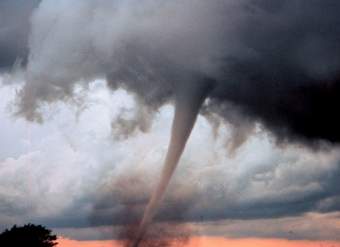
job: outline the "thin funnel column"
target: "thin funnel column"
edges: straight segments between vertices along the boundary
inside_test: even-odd
[[[189,88],[185,84],[176,96],[174,120],[172,124],[171,137],[167,153],[159,182],[146,208],[136,236],[131,246],[132,247],[137,247],[154,216],[162,200],[164,194],[174,171],[182,154],[186,144],[197,118],[200,108],[211,88],[211,84],[207,82],[197,82],[193,88],[192,84]]]

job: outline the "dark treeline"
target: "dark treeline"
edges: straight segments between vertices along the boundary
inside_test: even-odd
[[[24,246],[31,247],[52,247],[57,245],[57,236],[52,234],[52,231],[40,225],[27,224],[23,226],[18,226],[14,225],[11,229],[7,229],[0,234],[0,246],[3,247],[26,247]]]

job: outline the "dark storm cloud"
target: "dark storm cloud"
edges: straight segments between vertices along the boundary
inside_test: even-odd
[[[152,0],[122,2],[118,1],[107,2],[98,0],[83,2],[55,1],[45,0],[41,4],[33,19],[33,25],[30,42],[30,57],[27,69],[27,84],[20,93],[19,113],[32,120],[38,118],[37,109],[42,102],[51,102],[71,98],[74,85],[80,81],[86,82],[96,77],[106,77],[113,89],[124,88],[134,93],[142,103],[150,107],[151,111],[172,99],[180,84],[187,83],[194,89],[196,81],[207,80],[214,81],[215,88],[209,96],[210,100],[206,108],[209,113],[216,113],[242,130],[253,129],[250,123],[259,122],[272,131],[280,141],[302,141],[312,146],[321,139],[334,143],[340,141],[339,120],[335,115],[335,110],[340,98],[340,44],[339,18],[340,2],[333,0],[298,0],[273,2],[268,0],[216,0],[207,2],[196,0],[185,2],[178,1],[164,2]],[[230,112],[223,105],[228,105],[237,110],[238,117],[230,120]],[[239,136],[240,132],[236,136],[235,147],[239,146],[247,135]],[[247,126],[243,127],[242,123],[245,117]]]
[[[38,6],[40,0],[2,0],[0,3],[0,72],[11,68],[16,62],[25,64],[27,62],[28,48],[28,39],[30,28],[30,18],[34,8]]]
[[[338,27],[340,20],[337,13],[340,8],[339,2],[333,1],[280,1],[280,3],[265,1],[253,1],[252,14],[249,19],[249,23],[240,27],[239,32],[243,44],[250,49],[252,54],[244,58],[232,57],[225,67],[227,72],[223,78],[231,79],[228,83],[220,83],[216,91],[216,108],[220,109],[219,105],[225,100],[241,107],[244,114],[262,122],[277,135],[279,139],[288,140],[292,137],[311,140],[316,139],[325,139],[331,142],[338,142],[340,137],[339,127],[339,119],[333,114],[339,102],[340,86],[340,31]],[[227,120],[229,113],[225,113]]]

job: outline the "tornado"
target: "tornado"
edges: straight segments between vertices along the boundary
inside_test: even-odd
[[[200,108],[208,94],[212,88],[212,84],[209,80],[195,83],[194,85],[185,84],[180,86],[176,94],[175,105],[175,112],[172,125],[170,142],[158,184],[154,191],[144,212],[144,214],[134,239],[130,247],[138,247],[148,227],[152,221],[161,202],[167,187],[174,172],[178,164],[180,158],[184,150],[187,141],[196,121]]]

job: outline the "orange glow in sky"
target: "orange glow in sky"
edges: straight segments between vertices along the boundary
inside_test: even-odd
[[[267,247],[321,247],[340,247],[340,241],[336,242],[337,241],[294,241],[278,239],[230,239],[214,237],[193,237],[188,243],[180,247],[217,247],[221,246],[232,247],[252,247],[256,246]],[[123,247],[122,244],[117,241],[81,241],[66,239],[59,239],[58,247]]]

